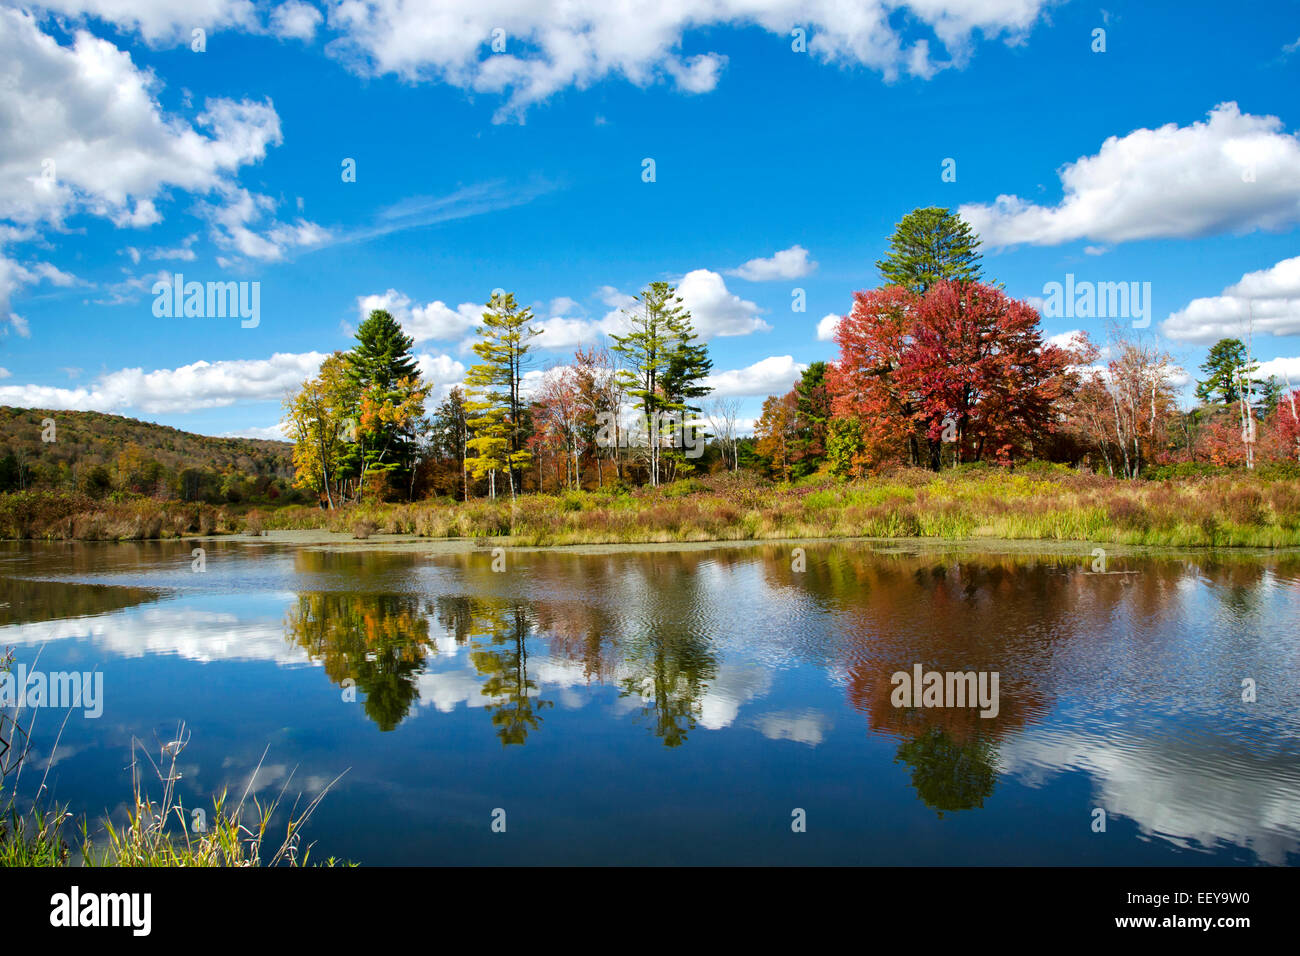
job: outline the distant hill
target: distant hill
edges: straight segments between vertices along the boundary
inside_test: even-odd
[[[0,457],[14,456],[38,474],[71,469],[82,471],[97,464],[112,468],[122,453],[134,445],[144,457],[157,462],[169,472],[178,473],[185,469],[201,469],[219,474],[235,472],[252,477],[292,478],[292,444],[276,440],[210,437],[121,416],[89,411],[61,411],[0,406]],[[42,421],[51,418],[55,426],[55,442],[42,441]]]

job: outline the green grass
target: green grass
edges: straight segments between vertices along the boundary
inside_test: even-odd
[[[268,840],[273,820],[281,806],[289,781],[274,799],[264,803],[250,793],[261,764],[255,769],[240,799],[233,803],[225,791],[218,795],[198,826],[194,811],[185,807],[174,790],[180,775],[176,763],[189,738],[183,725],[178,729],[177,739],[162,747],[162,761],[156,762],[133,740],[132,791],[125,822],[117,824],[105,817],[99,843],[91,835],[86,819],[75,821],[65,807],[43,807],[39,795],[46,791],[43,779],[37,790],[38,797],[29,811],[22,812],[11,789],[5,797],[4,781],[21,779],[22,765],[29,751],[25,734],[16,722],[8,721],[0,739],[11,745],[0,764],[0,866],[52,867],[74,865],[117,867],[211,867],[306,866],[313,846],[303,843],[303,828],[333,784],[329,784],[300,811],[296,802],[289,810],[284,835],[278,845]],[[147,763],[162,789],[156,800],[144,790],[140,770]]]
[[[329,511],[300,505],[241,515],[222,510],[205,516],[201,506],[145,501],[76,510],[77,502],[32,502],[24,523],[12,519],[14,508],[0,499],[0,536],[80,539],[79,529],[126,530],[117,537],[178,537],[208,529],[219,533],[287,529],[415,535],[433,538],[506,539],[517,546],[708,541],[825,537],[910,537],[1084,540],[1140,545],[1300,547],[1300,483],[1288,471],[1219,473],[1161,480],[1126,481],[1045,465],[1011,472],[989,466],[937,473],[909,468],[864,481],[840,482],[821,474],[780,486],[745,474],[686,479],[658,489],[574,491],[458,503],[443,499],[411,503],[365,504]]]

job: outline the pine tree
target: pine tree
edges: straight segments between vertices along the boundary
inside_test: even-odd
[[[520,388],[528,342],[541,331],[528,325],[534,317],[530,309],[518,306],[512,293],[494,293],[483,314],[483,324],[476,330],[481,339],[472,348],[483,361],[471,368],[465,377],[473,398],[466,405],[470,426],[475,435],[467,444],[476,453],[465,461],[475,477],[489,476],[491,493],[495,498],[495,474],[499,469],[507,471],[512,497],[520,490],[521,469],[532,459],[526,447],[529,430]]]
[[[424,413],[424,401],[430,387],[421,384],[417,363],[412,352],[414,340],[404,333],[396,319],[385,310],[373,310],[356,332],[357,345],[347,354],[347,376],[357,396],[353,430],[356,441],[350,463],[352,473],[358,475],[363,486],[368,475],[379,473],[398,473],[411,469],[416,449],[415,431]]]
[[[673,322],[678,337],[671,347],[668,362],[661,381],[667,410],[681,417],[681,446],[700,449],[707,438],[701,425],[687,422],[692,418],[698,420],[701,409],[695,402],[709,394],[713,390],[704,384],[712,368],[712,362],[708,355],[707,346],[697,341],[689,312],[683,311]],[[672,471],[671,478],[690,473],[695,467],[686,460],[684,452],[673,448],[667,455]]]
[[[796,402],[796,427],[794,476],[801,477],[815,471],[826,458],[826,431],[830,416],[830,399],[825,380],[827,363],[820,361],[810,364],[795,386]]]
[[[887,285],[898,285],[921,295],[937,282],[944,280],[963,281],[979,281],[981,276],[979,240],[967,223],[947,209],[939,207],[914,209],[898,223],[890,240],[889,256],[875,263]]]
[[[1236,404],[1240,396],[1240,374],[1247,361],[1247,348],[1241,340],[1234,338],[1220,339],[1209,351],[1206,360],[1199,369],[1207,375],[1207,380],[1199,381],[1195,392],[1196,397],[1208,403]]]
[[[630,397],[641,406],[649,442],[651,485],[659,484],[660,468],[661,419],[666,415],[682,416],[688,411],[699,411],[690,402],[708,393],[709,389],[701,384],[712,366],[705,346],[697,343],[690,317],[674,287],[665,281],[653,282],[636,298],[640,308],[625,312],[632,326],[626,335],[611,335],[611,350],[621,355],[628,366],[620,372],[620,379]]]

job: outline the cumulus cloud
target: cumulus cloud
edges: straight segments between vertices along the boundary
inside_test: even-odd
[[[790,355],[768,357],[742,369],[726,371],[709,376],[705,383],[713,390],[713,397],[752,397],[786,393],[807,368],[806,364],[795,362]]]
[[[799,278],[810,274],[816,267],[817,263],[811,260],[808,250],[797,244],[787,249],[778,251],[768,258],[755,258],[726,273],[750,281],[764,281]]]
[[[824,62],[873,68],[891,82],[903,72],[923,78],[967,60],[976,34],[1019,42],[1028,32],[1049,0],[910,0],[860,0],[849,5],[838,0],[689,0],[650,4],[609,3],[605,0],[499,0],[491,4],[461,0],[424,5],[394,0],[354,0],[329,6],[328,25],[338,36],[327,49],[365,75],[394,74],[408,80],[433,79],[472,91],[504,94],[508,99],[495,118],[506,119],[568,87],[584,88],[608,76],[619,76],[641,87],[667,79],[685,93],[705,93],[717,86],[726,58],[714,51],[683,58],[678,51],[688,30],[725,26],[758,26],[788,45],[794,26],[807,30],[808,53]],[[505,48],[493,50],[493,30],[499,30]],[[931,51],[941,46],[948,56],[942,60]],[[907,17],[894,17],[896,8],[906,9]]]
[[[830,313],[823,317],[818,323],[816,331],[816,337],[818,341],[834,341],[836,331],[843,316],[834,313]]]
[[[1300,221],[1300,137],[1286,132],[1279,117],[1245,114],[1231,101],[1213,108],[1206,119],[1181,127],[1171,123],[1156,129],[1138,129],[1124,136],[1109,136],[1097,153],[1066,164],[1059,173],[1064,196],[1057,206],[1042,206],[1015,195],[1000,195],[993,204],[964,204],[958,211],[989,247],[1005,247],[1019,244],[1054,245],[1084,238],[1107,243],[1156,238],[1188,238],[1223,233],[1244,233],[1256,230],[1277,230]]]
[[[276,353],[268,359],[246,360],[200,361],[176,368],[146,372],[141,368],[127,368],[104,374],[88,387],[68,388],[37,385],[0,385],[0,404],[22,407],[110,412],[133,409],[153,414],[184,413],[203,409],[229,406],[242,401],[280,401],[287,392],[318,371],[325,354],[313,351],[304,353]]]
[[[120,228],[141,228],[161,221],[158,204],[175,190],[219,198],[207,207],[218,244],[252,258],[277,259],[289,248],[323,241],[324,229],[302,220],[287,225],[269,218],[275,203],[236,187],[235,178],[242,167],[259,162],[281,139],[280,118],[269,102],[210,98],[194,122],[164,113],[156,97],[159,84],[152,72],[137,67],[129,54],[81,29],[66,46],[41,30],[35,17],[25,10],[0,8],[0,86],[10,107],[0,122],[0,246],[39,239],[42,225],[60,229],[71,216],[88,215],[106,219]],[[68,275],[43,263],[22,263],[0,252],[0,315],[15,327],[9,301],[18,288],[42,281],[71,284]],[[65,12],[75,16],[127,8],[106,0],[101,3],[68,4]],[[190,239],[177,250],[152,249],[150,258],[194,259]],[[147,20],[165,5],[133,4]],[[124,249],[135,264],[142,258],[137,246]],[[193,15],[206,16],[201,2]]]
[[[375,309],[388,311],[402,326],[404,330],[417,344],[427,341],[457,341],[472,333],[481,322],[485,306],[481,303],[462,303],[454,309],[439,299],[424,305],[415,305],[408,296],[393,288],[383,293],[358,297],[359,319],[363,321]]]
[[[434,403],[442,401],[456,386],[463,386],[466,368],[462,363],[445,354],[435,354],[422,352],[415,355],[419,373],[424,381],[435,386],[430,398]]]
[[[72,46],[62,46],[40,30],[33,16],[21,10],[0,9],[0,83],[8,102],[19,106],[0,125],[0,217],[23,225],[43,221],[57,224],[75,211],[106,217],[121,226],[146,225],[159,219],[155,201],[169,186],[203,194],[225,183],[241,166],[262,160],[268,148],[282,141],[278,115],[269,103],[209,99],[195,126],[163,113],[155,95],[157,82],[152,73],[138,68],[127,53],[85,31],[77,33]]]
[[[1182,309],[1170,315],[1160,326],[1164,334],[1173,340],[1197,343],[1210,343],[1225,337],[1244,337],[1249,330],[1252,334],[1282,336],[1300,334],[1300,256],[1278,262],[1269,268],[1246,274],[1241,280],[1226,288],[1220,295],[1195,299]]]
[[[687,273],[677,285],[677,293],[691,313],[694,326],[701,339],[706,340],[717,337],[744,335],[753,332],[770,330],[771,326],[759,317],[760,309],[755,303],[742,299],[727,289],[722,276],[709,270],[699,269]]]
[[[256,4],[251,0],[187,0],[183,4],[172,0],[39,0],[34,6],[80,20],[93,18],[112,25],[124,32],[135,32],[154,46],[191,42],[193,28],[201,28],[206,31],[233,30],[310,41],[324,17],[316,7],[301,0],[288,0],[268,9],[269,4]]]
[[[323,20],[323,16],[315,6],[298,0],[289,0],[273,10],[269,22],[271,32],[280,37],[310,41],[314,36],[317,28]]]
[[[1300,386],[1300,357],[1278,357],[1268,361],[1259,363],[1254,378],[1261,381],[1265,381],[1271,377],[1275,377],[1282,382],[1290,382],[1293,387]]]
[[[627,313],[636,311],[636,298],[611,286],[602,286],[594,296],[606,309],[603,315],[592,316],[574,299],[564,295],[532,306],[535,318],[532,324],[540,333],[530,342],[536,349],[565,350],[600,344],[611,334],[625,334],[631,326]],[[358,318],[363,321],[373,309],[384,309],[393,315],[417,344],[428,341],[458,342],[461,352],[468,352],[476,328],[481,324],[485,304],[466,302],[453,307],[439,299],[420,306],[397,289],[357,298]],[[719,274],[706,270],[694,270],[677,282],[677,293],[692,316],[693,325],[701,340],[766,331],[771,327],[759,317],[760,307],[730,292]]]

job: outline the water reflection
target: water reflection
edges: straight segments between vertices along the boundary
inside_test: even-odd
[[[483,743],[499,754],[558,754],[581,770],[563,786],[580,787],[662,760],[670,787],[695,779],[726,787],[729,773],[768,794],[809,766],[830,765],[859,800],[888,801],[894,779],[924,815],[995,820],[1011,798],[1045,817],[1056,811],[1064,781],[1085,781],[1088,794],[1071,798],[1132,822],[1140,838],[1183,849],[1238,848],[1265,862],[1285,863],[1300,849],[1300,562],[1294,555],[1249,556],[1230,554],[1110,559],[1107,574],[1093,573],[1089,549],[1040,553],[809,545],[804,571],[794,571],[787,546],[632,552],[512,552],[510,574],[493,574],[487,552],[432,556],[418,551],[332,551],[265,546],[214,550],[207,575],[189,574],[187,549],[91,550],[69,564],[38,550],[0,554],[0,643],[24,650],[75,639],[122,659],[170,655],[169,679],[183,680],[198,663],[243,662],[276,669],[261,685],[354,689],[368,722],[349,759],[361,762],[377,731],[403,740],[394,762],[372,768],[387,786],[401,788],[405,759],[433,748],[469,781],[495,773]],[[982,718],[976,708],[895,707],[890,676],[919,664],[927,671],[999,672],[1000,697],[997,717]],[[267,705],[272,726],[294,726],[302,697],[287,694]],[[326,713],[347,713],[346,694],[333,692]],[[1259,685],[1257,702],[1242,702],[1243,676]],[[720,742],[744,764],[717,767]],[[1065,840],[1048,827],[1038,837]]]
[[[337,685],[356,689],[364,695],[365,713],[384,731],[392,730],[410,711],[418,695],[416,687],[430,649],[428,621],[416,597],[388,594],[350,594],[342,592],[301,593],[286,616],[285,631],[287,639],[307,651],[312,660],[323,664],[326,676]]]

